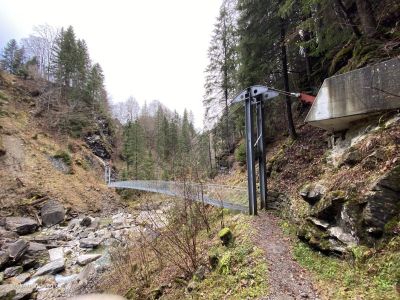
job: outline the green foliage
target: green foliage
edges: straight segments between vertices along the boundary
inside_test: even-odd
[[[238,223],[232,224],[235,229],[235,236],[237,236],[234,244],[228,248],[221,246],[210,249],[209,253],[219,257],[217,268],[210,273],[198,286],[198,294],[192,293],[194,298],[203,292],[207,292],[207,299],[219,299],[223,298],[230,299],[246,299],[253,298],[257,299],[267,295],[268,270],[264,258],[264,253],[259,249],[255,248],[248,238],[250,230],[250,228],[242,222],[238,221]]]
[[[84,114],[80,113],[75,113],[77,114],[66,115],[64,116],[61,128],[67,133],[73,137],[76,138],[82,137],[86,129],[91,125],[88,116]]]
[[[17,74],[20,72],[22,72],[23,64],[25,56],[25,51],[23,47],[21,49],[18,45],[18,44],[15,39],[11,39],[7,44],[4,49],[3,51],[1,63],[3,69],[11,73],[12,74]]]
[[[244,142],[241,142],[237,148],[236,147],[235,153],[235,157],[236,161],[240,163],[241,165],[245,165],[246,163],[246,146]]]
[[[133,123],[129,123],[125,126],[123,134],[123,142],[124,140],[123,149],[123,154],[126,162],[127,170],[128,177],[135,179],[143,179],[143,158],[145,155],[144,146],[144,131],[137,120]]]
[[[321,254],[312,250],[303,243],[299,243],[295,246],[294,255],[297,261],[304,267],[310,270],[314,276],[318,279],[323,290],[328,293],[330,299],[354,299],[355,296],[367,299],[398,299],[398,294],[395,287],[400,283],[400,238],[396,237],[388,244],[382,247],[379,251],[362,247],[354,247],[352,251],[354,258],[354,263]]]

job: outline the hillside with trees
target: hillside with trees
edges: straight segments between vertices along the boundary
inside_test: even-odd
[[[1,46],[0,71],[0,299],[66,299],[84,294],[82,300],[122,299],[386,299],[400,299],[400,104],[393,109],[383,109],[331,118],[343,123],[344,117],[351,117],[347,129],[325,130],[303,120],[311,106],[291,96],[301,92],[316,96],[326,79],[341,80],[346,76],[347,90],[356,85],[371,89],[361,94],[350,91],[354,101],[365,102],[400,98],[397,79],[400,53],[400,0],[222,0],[208,46],[208,63],[204,71],[204,128],[196,128],[190,97],[185,110],[179,111],[161,100],[143,101],[132,96],[121,102],[115,102],[106,91],[105,70],[90,57],[90,45],[76,35],[74,27],[58,28],[47,25],[34,26],[32,33],[19,41],[12,39]],[[266,138],[266,207],[253,216],[247,215],[245,203],[235,206],[236,197],[247,202],[246,141],[243,103],[231,103],[237,94],[252,85],[265,85],[281,95],[264,102]],[[373,78],[388,78],[387,87],[395,87],[395,94],[372,86]],[[359,71],[370,76],[367,81],[353,82]],[[122,28],[121,32],[136,30],[148,32],[144,25],[140,28]],[[121,74],[130,74],[125,65],[118,63]],[[176,45],[160,44],[157,54],[162,58],[163,47]],[[159,27],[163,25],[149,13],[148,17]],[[261,168],[255,171],[258,191]],[[151,188],[133,189],[133,184],[142,184]],[[113,46],[116,55],[125,42]],[[185,75],[172,80],[185,84]],[[178,24],[194,31],[192,24]],[[99,32],[109,46],[106,32]],[[255,151],[256,160],[262,161],[259,151]],[[381,74],[378,69],[382,62],[386,64]]]

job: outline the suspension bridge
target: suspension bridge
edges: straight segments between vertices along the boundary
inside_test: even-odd
[[[244,212],[248,212],[248,201],[247,188],[232,186],[186,182],[161,181],[157,180],[134,180],[132,181],[121,181],[109,182],[108,185],[111,188],[117,188],[132,189],[149,192],[158,193],[199,202],[217,207],[220,207],[232,210]]]

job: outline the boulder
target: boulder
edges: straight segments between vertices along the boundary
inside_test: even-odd
[[[333,237],[334,237],[344,244],[345,244],[348,246],[356,246],[358,243],[357,239],[355,238],[350,234],[343,231],[343,229],[337,226],[335,226],[328,229],[328,233]]]
[[[348,152],[343,155],[342,162],[340,165],[344,165],[353,166],[357,164],[362,161],[362,156],[360,152],[356,149],[354,149],[350,148],[350,149]]]
[[[23,268],[24,270],[28,270],[37,266],[38,264],[38,263],[35,258],[29,257],[25,257],[21,260],[20,264]]]
[[[380,191],[373,191],[367,194],[365,200],[367,204],[365,206],[362,213],[362,220],[364,227],[366,227],[368,232],[378,237],[383,233],[386,223],[392,219],[395,215],[399,213],[399,205],[400,201],[399,195],[391,190],[387,189],[384,189]]]
[[[20,235],[24,235],[32,233],[36,231],[38,227],[38,225],[36,221],[30,218],[24,217],[7,217],[5,226],[7,230],[13,231],[19,234]]]
[[[34,275],[34,277],[43,275],[48,274],[55,274],[60,272],[64,270],[65,268],[65,264],[64,259],[59,259],[50,262],[38,269]]]
[[[4,279],[4,273],[0,272],[0,285],[3,283]]]
[[[56,247],[58,248],[53,248],[48,250],[50,259],[50,261],[53,261],[61,259],[64,260],[64,249],[61,247]]]
[[[322,199],[316,204],[312,208],[311,212],[311,216],[330,223],[335,223],[340,215],[343,206],[346,201],[345,193],[342,191],[331,191]]]
[[[23,272],[23,268],[20,266],[16,266],[12,267],[9,267],[4,270],[4,279],[16,276]]]
[[[16,243],[9,244],[8,248],[8,252],[10,259],[14,261],[14,262],[19,260],[25,253],[27,250],[29,246],[29,243],[26,241],[21,239],[15,242]]]
[[[330,225],[331,224],[327,222],[313,217],[308,217],[307,220],[311,222],[313,224],[323,229],[327,229]]]
[[[98,259],[103,255],[99,254],[86,254],[84,255],[80,255],[77,260],[77,263],[82,266],[84,266],[91,262],[92,262]]]
[[[8,251],[0,251],[0,270],[2,270],[5,266],[9,260],[9,255]]]
[[[40,254],[47,250],[46,246],[40,243],[34,242],[29,242],[29,244],[28,248],[27,253],[33,255]]]
[[[51,200],[46,202],[43,206],[41,210],[41,214],[42,222],[45,226],[52,226],[61,222],[64,221],[65,215],[65,210],[62,204],[56,201]]]
[[[80,247],[83,248],[96,248],[101,242],[101,240],[97,238],[84,238],[80,240]]]
[[[30,294],[31,296],[36,289],[36,286],[32,285],[9,284],[4,284],[6,285],[1,285],[0,294],[0,299],[11,300],[27,299],[31,299]]]
[[[6,230],[2,228],[0,228],[0,238],[4,240],[13,241],[17,240],[19,237],[19,235],[15,232]]]
[[[90,226],[92,222],[92,219],[90,217],[86,216],[80,221],[80,225],[86,227]]]
[[[319,201],[323,196],[325,192],[326,188],[322,185],[318,183],[312,183],[310,184],[304,185],[299,194],[302,198],[311,205],[313,205]]]
[[[397,166],[380,178],[377,184],[380,187],[388,189],[397,193],[400,193],[400,165],[397,165]]]
[[[29,280],[31,276],[29,273],[23,273],[15,277],[16,281],[17,281],[21,284],[22,284]]]
[[[223,245],[226,246],[227,246],[231,243],[233,239],[233,235],[231,231],[228,227],[226,227],[219,231],[218,235],[221,240]]]

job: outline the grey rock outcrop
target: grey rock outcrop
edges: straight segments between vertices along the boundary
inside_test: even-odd
[[[323,196],[325,192],[326,188],[322,185],[318,183],[312,184],[314,183],[310,184],[304,185],[300,192],[300,196],[307,202],[312,205],[318,202]]]
[[[371,245],[376,243],[377,239],[384,237],[387,232],[387,226],[391,221],[396,219],[400,214],[400,165],[398,165],[379,178],[370,186],[369,190],[360,195],[354,196],[349,196],[343,191],[332,191],[328,192],[317,202],[312,204],[307,221],[298,231],[299,237],[315,247],[325,251],[345,252],[351,247],[360,243]]]
[[[41,216],[43,225],[48,226],[52,226],[61,222],[64,221],[65,215],[65,210],[62,204],[56,201],[51,200],[46,202],[41,209]]]
[[[20,235],[24,235],[32,233],[36,231],[38,227],[38,225],[36,221],[30,218],[24,217],[7,217],[5,223],[5,228],[8,230],[13,231],[19,234]]]

